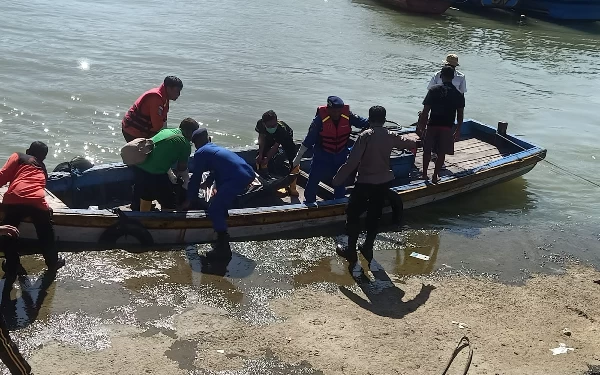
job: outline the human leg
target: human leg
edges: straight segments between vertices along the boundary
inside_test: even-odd
[[[49,270],[56,270],[64,265],[64,259],[59,258],[55,243],[55,234],[53,224],[52,214],[50,211],[31,208],[30,216],[35,227],[38,239],[41,245],[46,265]]]

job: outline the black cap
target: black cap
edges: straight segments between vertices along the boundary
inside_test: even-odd
[[[202,137],[207,140],[208,140],[208,133],[206,128],[199,128],[192,133],[192,135],[191,139],[193,143],[198,137]]]

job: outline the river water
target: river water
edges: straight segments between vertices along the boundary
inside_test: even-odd
[[[510,132],[549,149],[547,159],[600,184],[600,127],[597,116],[600,99],[600,26],[596,23],[581,25],[557,25],[533,19],[519,26],[517,16],[503,12],[472,13],[451,9],[444,16],[428,17],[400,13],[368,0],[256,0],[252,2],[195,0],[162,1],[72,0],[3,0],[0,4],[0,132],[0,158],[25,149],[35,139],[49,144],[48,168],[82,154],[97,163],[117,161],[122,139],[119,120],[140,93],[159,84],[166,75],[178,75],[184,82],[183,94],[171,107],[168,126],[175,127],[183,117],[192,117],[207,126],[217,143],[230,147],[254,144],[254,124],[263,112],[273,108],[302,138],[317,108],[330,94],[342,97],[357,114],[366,115],[370,105],[385,105],[390,119],[406,125],[414,122],[430,78],[448,52],[457,53],[468,83],[466,116],[491,124],[507,120]],[[522,178],[437,205],[408,212],[406,235],[388,234],[383,237],[382,262],[395,274],[425,273],[440,267],[464,267],[465,258],[478,272],[519,276],[525,267],[535,271],[551,261],[560,263],[572,256],[599,265],[600,189],[542,163]],[[238,245],[239,253],[258,258],[257,246],[277,254],[283,249],[301,254],[305,249],[332,245],[325,239]],[[436,250],[430,265],[417,272],[401,265],[408,255],[398,255],[398,249]],[[143,256],[157,262],[179,262],[179,253],[151,253]],[[282,261],[283,274],[310,258],[310,254]],[[119,252],[104,255],[119,265],[119,269],[129,269]],[[259,268],[253,276],[256,283],[265,282]],[[72,261],[84,266],[82,256],[72,256]],[[75,288],[59,280],[58,288]],[[328,256],[323,263],[339,262]],[[265,253],[262,261],[272,264]]]

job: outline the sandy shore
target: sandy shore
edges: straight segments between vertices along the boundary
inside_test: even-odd
[[[474,358],[469,374],[598,374],[600,361],[600,285],[593,282],[600,279],[600,272],[581,266],[572,266],[562,275],[541,275],[532,277],[523,285],[509,285],[490,280],[460,276],[444,277],[418,277],[390,280],[384,275],[368,275],[372,280],[359,286],[338,287],[330,283],[296,289],[290,295],[270,301],[268,305],[278,318],[276,322],[264,325],[249,324],[225,311],[198,304],[173,317],[172,329],[149,329],[126,325],[110,325],[103,327],[110,340],[109,348],[92,351],[57,343],[47,344],[31,353],[30,362],[38,374],[305,374],[366,374],[377,375],[400,374],[440,374],[459,339],[466,334],[474,346]],[[554,355],[550,349],[558,347],[560,342],[573,349],[566,354]],[[464,364],[465,356],[460,355],[451,373],[457,374]]]

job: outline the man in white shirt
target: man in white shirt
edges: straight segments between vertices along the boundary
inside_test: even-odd
[[[465,75],[457,70],[456,71],[456,67],[459,66],[458,60],[458,56],[455,54],[449,54],[444,62],[445,66],[451,66],[455,71],[453,80],[452,81],[453,85],[458,89],[458,91],[464,95],[467,91]],[[427,88],[429,90],[434,86],[443,84],[441,77],[441,71],[438,71],[432,78]]]

